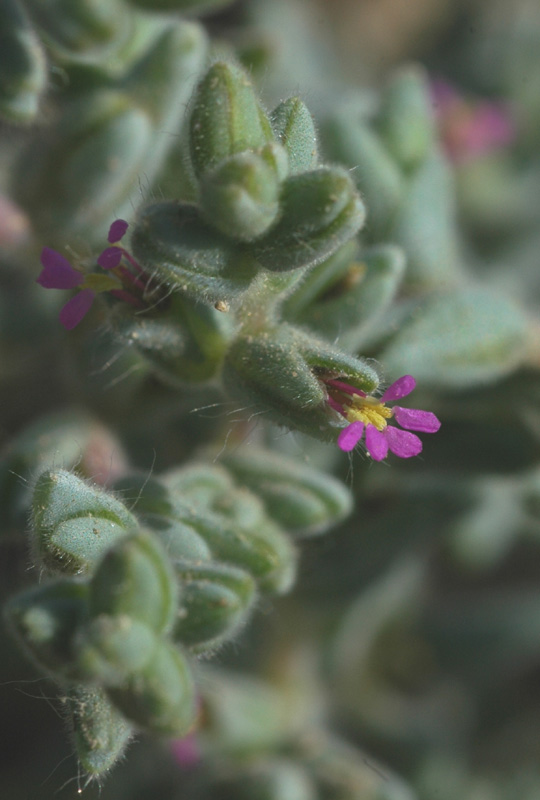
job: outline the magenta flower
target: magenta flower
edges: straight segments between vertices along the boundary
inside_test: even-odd
[[[43,248],[41,255],[42,270],[37,279],[37,283],[48,289],[72,289],[79,287],[80,291],[69,300],[62,308],[59,315],[60,322],[69,331],[81,322],[90,309],[97,294],[101,292],[109,292],[118,298],[139,307],[143,304],[137,295],[144,292],[146,285],[142,279],[143,271],[134,259],[124,248],[114,245],[105,249],[97,258],[97,264],[112,274],[106,275],[91,273],[86,274],[72,266],[63,255],[47,247]],[[113,222],[109,229],[108,238],[109,243],[117,243],[125,234],[129,225],[126,221],[118,219]],[[135,270],[136,274],[120,264],[124,257]]]
[[[192,768],[199,764],[201,760],[201,751],[195,733],[190,733],[182,738],[171,741],[171,751],[176,762],[184,771]]]
[[[44,247],[41,254],[42,270],[36,281],[43,287],[50,289],[72,289],[84,283],[84,274],[77,270],[59,253],[49,248]],[[59,317],[61,322],[68,331],[74,328],[83,318],[89,310],[95,297],[95,291],[85,288],[74,296],[62,307]]]
[[[432,82],[431,90],[434,109],[443,143],[450,159],[456,163],[462,163],[488,153],[495,149],[510,145],[516,139],[516,128],[509,109],[504,103],[490,100],[469,99],[459,93],[457,89],[446,81],[438,79]]]
[[[350,424],[343,429],[338,437],[338,445],[345,453],[353,450],[365,434],[365,447],[370,456],[376,461],[382,461],[387,455],[389,450],[399,457],[406,458],[418,455],[422,449],[422,441],[412,431],[431,433],[438,431],[441,423],[432,412],[395,406],[389,409],[385,402],[398,400],[408,395],[415,389],[416,383],[412,376],[406,375],[398,379],[387,389],[379,400],[346,383],[336,380],[326,380],[325,384],[329,393],[328,403],[332,408],[340,413]],[[389,419],[394,419],[402,428],[389,424]]]
[[[41,254],[42,270],[36,281],[40,285],[45,288],[56,289],[71,289],[80,285],[84,280],[84,275],[73,267],[61,254],[49,248],[44,247]]]

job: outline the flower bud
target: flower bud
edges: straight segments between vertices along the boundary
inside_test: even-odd
[[[69,711],[72,730],[72,737],[77,758],[87,775],[97,776],[107,772],[119,759],[133,734],[133,728],[111,703],[103,689],[91,686],[77,685],[70,689],[65,702]]]
[[[317,138],[313,119],[305,104],[297,97],[292,97],[279,104],[272,112],[270,117],[273,130],[278,141],[285,147],[288,154],[289,166],[289,173],[293,175],[312,170],[317,166],[318,158],[318,151]]]
[[[322,167],[313,171],[291,176],[284,183],[281,199],[281,217],[276,225],[250,248],[253,254],[260,264],[272,271],[283,271],[314,264],[327,257],[343,243],[356,234],[364,222],[365,209],[347,172],[337,167]]]
[[[211,171],[206,171],[201,180],[200,191],[200,199],[201,207],[208,221],[224,234],[240,241],[250,241],[264,234],[275,222],[279,214],[280,174],[287,173],[287,152],[277,144],[272,142],[257,152],[247,151],[228,157]]]
[[[255,265],[252,259],[232,244],[230,240],[207,225],[202,219],[200,213],[194,206],[174,203],[159,203],[146,208],[140,215],[132,237],[132,247],[135,257],[156,280],[174,289],[180,289],[194,299],[214,303],[223,300],[233,300],[247,288],[255,274]]]
[[[196,700],[194,683],[186,660],[180,651],[167,642],[162,640],[158,646],[152,659],[145,667],[129,678],[123,686],[108,689],[108,696],[126,717],[137,725],[155,734],[180,737],[188,733],[196,718]]]
[[[328,395],[324,383],[325,378],[343,380],[369,394],[378,386],[378,376],[372,367],[356,357],[343,353],[291,326],[281,325],[279,329],[270,330],[258,336],[242,334],[233,343],[225,360],[224,377],[226,387],[230,394],[249,404],[253,413],[265,413],[278,424],[301,431],[324,441],[333,441],[341,421],[328,402]]]
[[[203,564],[181,562],[175,564],[175,572],[182,585],[182,600],[174,630],[174,639],[198,653],[214,648],[223,641],[231,638],[244,623],[255,598],[256,587],[253,578],[245,571],[233,566],[216,562]]]
[[[75,635],[88,616],[87,587],[84,583],[68,580],[62,580],[57,582],[45,584],[22,592],[9,600],[5,610],[8,621],[24,646],[40,668],[47,670],[58,676],[70,679],[79,677],[79,670],[76,663],[77,653],[74,643]]]
[[[119,617],[123,615],[141,621],[158,634],[169,632],[175,618],[178,604],[178,587],[176,579],[165,553],[156,537],[148,533],[139,533],[124,538],[107,551],[98,565],[90,583],[89,606],[91,617],[98,617],[103,614]]]
[[[34,488],[32,517],[33,525],[33,544],[35,552],[42,563],[48,570],[70,574],[90,572],[105,550],[130,530],[137,527],[137,521],[120,501],[100,489],[87,485],[81,478],[65,470],[50,470],[43,473],[38,479]]]
[[[236,63],[216,62],[210,68],[199,84],[195,97],[190,124],[190,148],[192,164],[195,174],[199,178],[229,157],[245,151],[257,150],[274,139],[269,121],[256,96],[255,92],[247,74]]]
[[[19,0],[4,0],[0,5],[0,114],[10,121],[17,123],[25,123],[32,122],[37,114],[41,96],[45,89],[47,80],[45,58],[38,38],[34,32]]]

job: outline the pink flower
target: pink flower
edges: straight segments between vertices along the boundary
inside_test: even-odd
[[[171,741],[171,751],[175,760],[180,767],[185,770],[191,769],[200,763],[202,757],[200,748],[196,737],[194,733],[190,733],[182,738]]]
[[[422,449],[422,442],[412,431],[434,433],[439,430],[441,423],[432,412],[398,406],[391,408],[386,406],[386,402],[402,399],[414,390],[416,383],[412,376],[406,374],[393,383],[384,393],[380,399],[367,395],[359,389],[337,380],[326,380],[325,384],[329,393],[328,404],[342,415],[350,424],[343,429],[338,437],[338,446],[345,452],[352,451],[361,440],[365,431],[365,447],[370,456],[376,461],[382,461],[387,455],[389,450],[399,457],[406,458],[418,455]],[[402,428],[389,424],[389,419],[394,419]]]
[[[84,275],[73,267],[61,254],[49,248],[44,247],[41,254],[41,263],[43,268],[36,281],[40,285],[45,288],[60,289],[71,289],[80,285],[84,280]]]
[[[476,100],[468,99],[449,83],[440,79],[432,81],[431,88],[433,104],[442,140],[449,157],[456,163],[462,163],[487,153],[497,148],[508,146],[515,140],[516,134],[515,125],[508,107],[504,103],[487,100]]]
[[[97,258],[98,265],[113,274],[104,276],[93,273],[86,274],[72,266],[63,255],[47,247],[43,248],[41,255],[42,270],[37,279],[37,283],[48,289],[73,289],[80,286],[80,291],[69,300],[62,308],[59,315],[60,322],[69,331],[81,322],[90,309],[97,294],[101,292],[109,292],[115,296],[138,307],[142,305],[139,299],[131,293],[135,287],[140,292],[145,290],[145,283],[141,279],[143,271],[128,252],[124,248],[114,245],[105,249]],[[129,225],[126,221],[118,219],[114,221],[110,227],[108,237],[109,243],[116,243],[123,237]],[[135,268],[137,275],[119,264],[123,257]],[[122,287],[127,284],[128,292]]]

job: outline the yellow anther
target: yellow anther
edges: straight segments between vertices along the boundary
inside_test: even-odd
[[[345,416],[349,422],[361,421],[366,425],[373,425],[377,430],[381,431],[385,429],[387,425],[386,420],[394,415],[392,409],[388,408],[375,398],[369,396],[364,398],[356,395],[352,399],[351,403],[345,407]]]

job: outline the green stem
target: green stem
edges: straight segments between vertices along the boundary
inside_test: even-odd
[[[235,312],[243,332],[251,334],[256,334],[279,322],[280,312],[280,307],[289,293],[303,277],[306,270],[305,268],[282,272],[264,272],[259,274],[247,292],[243,295],[241,304]]]

